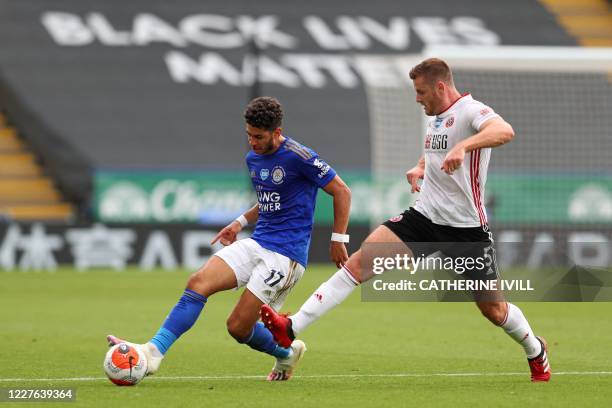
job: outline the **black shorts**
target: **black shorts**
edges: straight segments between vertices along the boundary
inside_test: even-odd
[[[470,258],[480,260],[474,263],[474,267],[465,270],[462,275],[468,279],[481,280],[498,279],[498,273],[492,236],[487,227],[457,227],[435,224],[429,219],[411,207],[399,216],[391,218],[382,224],[388,228],[404,242],[408,245],[414,257],[427,256],[439,251],[448,257],[455,259],[460,258]]]

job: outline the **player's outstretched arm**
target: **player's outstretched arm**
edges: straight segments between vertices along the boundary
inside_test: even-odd
[[[343,235],[345,235],[348,227],[351,199],[351,192],[349,188],[337,174],[323,189],[327,193],[333,196],[334,219],[333,228],[333,233]],[[348,259],[348,254],[345,243],[349,241],[341,242],[332,240],[330,244],[330,258],[335,263],[338,268],[342,267]]]
[[[213,244],[220,240],[221,244],[225,246],[229,245],[236,241],[237,235],[242,229],[246,225],[255,223],[257,221],[259,213],[258,212],[258,204],[256,204],[242,215],[222,229],[218,233],[210,243]]]

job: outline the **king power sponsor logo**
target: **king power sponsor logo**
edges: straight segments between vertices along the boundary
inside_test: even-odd
[[[257,196],[259,208],[259,212],[269,213],[281,210],[281,197],[278,192],[262,191],[257,191]]]
[[[357,88],[362,80],[386,85],[410,81],[407,75],[413,62],[409,61],[371,58],[372,53],[397,53],[418,52],[422,46],[441,44],[448,45],[500,45],[500,36],[478,18],[469,16],[444,17],[436,16],[393,16],[386,18],[341,15],[333,16],[304,15],[297,24],[288,17],[270,14],[258,16],[211,14],[192,14],[170,21],[157,14],[143,12],[128,16],[128,23],[100,12],[78,13],[54,10],[42,13],[39,20],[52,41],[61,47],[84,47],[96,45],[119,48],[134,48],[164,45],[172,48],[160,55],[172,81],[179,83],[197,83],[205,85],[225,84],[232,86],[250,86],[257,71],[259,81],[294,88],[300,87],[321,88],[331,83],[344,88]],[[229,51],[248,47],[254,43],[263,51],[256,60],[246,52],[237,57]],[[198,47],[205,48],[204,52],[197,52]]]

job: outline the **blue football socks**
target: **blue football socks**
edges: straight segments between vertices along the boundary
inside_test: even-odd
[[[164,355],[174,342],[185,332],[191,328],[198,318],[207,300],[206,297],[188,289],[186,289],[176,305],[172,310],[155,336],[150,340],[158,349]]]
[[[290,353],[290,348],[284,348],[278,345],[274,339],[272,333],[266,328],[262,322],[257,322],[253,328],[253,330],[249,338],[243,342],[254,349],[271,355],[278,358],[287,358]]]
[[[198,318],[204,306],[207,301],[206,297],[188,289],[186,289],[181,297],[164,322],[162,326],[150,341],[157,347],[161,354],[165,354],[175,341],[184,333],[192,327]],[[278,358],[287,358],[290,354],[290,348],[284,348],[279,346],[274,339],[272,333],[266,328],[262,322],[257,322],[253,328],[251,335],[243,342],[255,350],[263,352]]]

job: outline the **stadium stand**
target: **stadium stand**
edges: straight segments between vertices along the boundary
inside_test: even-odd
[[[554,14],[561,25],[578,40],[579,44],[586,46],[599,46],[612,47],[612,9],[609,1],[603,0],[540,0],[550,12]]]
[[[349,60],[358,53],[418,53],[426,45],[452,43],[462,44],[575,46],[576,41],[537,0],[518,0],[505,5],[502,13],[496,3],[485,0],[403,2],[383,0],[374,8],[369,0],[353,1],[348,13],[345,4],[318,0],[301,4],[269,0],[258,3],[180,0],[167,7],[167,1],[155,0],[88,2],[64,0],[52,4],[42,0],[1,1],[0,25],[0,100],[32,150],[44,160],[45,167],[64,197],[79,208],[79,214],[86,212],[92,197],[92,178],[96,169],[242,169],[244,156],[242,110],[250,95],[248,63],[249,36],[258,24],[262,63],[267,70],[262,79],[261,92],[277,96],[286,107],[286,133],[321,152],[328,161],[341,169],[370,170],[371,162],[369,110],[361,73]],[[206,72],[213,60],[222,65],[213,75]],[[172,70],[170,61],[182,60],[180,68]],[[11,157],[25,167],[28,159]],[[320,64],[315,70],[299,61]]]
[[[0,201],[25,197],[30,204],[44,202],[62,215],[47,218],[76,220],[62,225],[49,225],[47,234],[63,234],[82,227],[115,243],[115,234],[124,234],[121,260],[138,263],[149,242],[158,243],[159,234],[167,234],[179,255],[195,233],[210,233],[250,199],[243,159],[246,149],[242,111],[254,92],[254,48],[259,58],[259,93],[277,96],[285,108],[285,134],[316,149],[351,185],[355,196],[351,221],[352,245],[357,246],[371,226],[413,197],[406,191],[403,173],[421,152],[421,133],[406,134],[406,125],[418,130],[423,115],[406,84],[409,65],[394,66],[393,59],[423,58],[423,51],[432,46],[519,46],[574,47],[578,45],[605,45],[608,11],[597,1],[543,0],[488,1],[393,0],[338,2],[315,0],[301,3],[271,0],[257,2],[134,0],[83,1],[79,0],[0,0],[0,105],[9,116],[11,130],[2,130]],[[575,231],[610,233],[612,200],[610,177],[610,78],[598,73],[562,70],[542,58],[543,70],[525,70],[517,66],[483,72],[473,69],[455,69],[457,87],[490,104],[516,127],[516,141],[494,154],[487,190],[488,208],[494,228],[533,242],[532,226],[564,243]],[[0,236],[6,231],[5,247],[20,251],[20,239],[41,230],[39,223],[1,223]],[[173,175],[172,184],[186,189],[185,199],[154,207],[154,191],[168,180],[164,172]],[[376,149],[393,153],[393,180],[376,177]],[[331,205],[319,205],[313,240],[328,239]],[[11,210],[13,218],[32,219],[39,208],[23,207]],[[60,263],[71,263],[75,257],[66,241],[56,257]],[[327,247],[314,245],[311,256],[313,261],[328,261]],[[396,133],[391,146],[378,143],[389,130]],[[578,32],[578,25],[602,27],[599,32]],[[82,253],[108,253],[98,240],[95,248]],[[199,260],[193,255],[180,261],[190,266]],[[133,239],[134,249],[131,259],[124,250]],[[202,235],[200,245],[205,246],[211,240]],[[583,21],[588,9],[594,17]],[[74,208],[70,217],[65,202]]]
[[[73,206],[63,200],[60,193],[52,181],[44,172],[32,153],[18,136],[15,128],[10,126],[5,115],[0,113],[0,217],[18,221],[33,221],[37,220],[52,221],[68,221],[72,219],[74,211]]]

